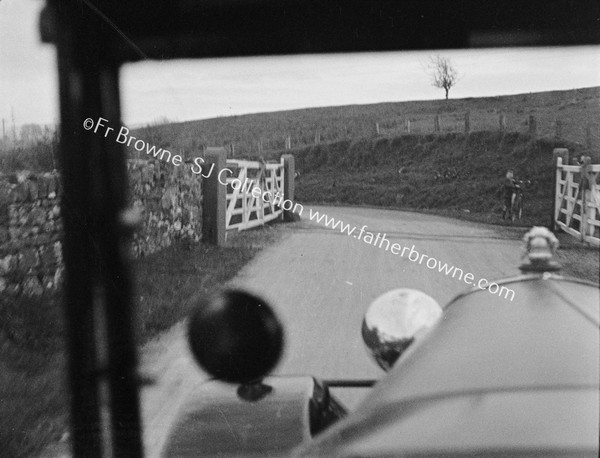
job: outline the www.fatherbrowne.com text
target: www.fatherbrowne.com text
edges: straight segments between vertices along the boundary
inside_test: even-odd
[[[483,278],[476,281],[474,274],[469,272],[465,273],[462,269],[443,263],[435,258],[427,255],[416,250],[414,244],[410,247],[406,246],[402,246],[398,243],[392,243],[387,237],[386,233],[374,233],[367,231],[367,226],[365,225],[360,228],[342,222],[319,212],[309,208],[309,219],[325,226],[333,230],[338,229],[340,233],[345,234],[365,243],[384,250],[401,257],[407,257],[410,261],[452,277],[483,290],[487,290],[491,294],[500,296],[513,302],[515,295],[515,291]]]

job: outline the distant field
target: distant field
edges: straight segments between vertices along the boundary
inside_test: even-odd
[[[529,130],[529,118],[534,115],[539,138],[553,138],[560,133],[560,138],[581,145],[590,142],[593,149],[600,150],[600,87],[481,98],[399,102],[304,109],[218,118],[150,126],[133,130],[132,134],[159,148],[167,148],[174,154],[182,154],[189,159],[202,154],[204,148],[210,146],[233,146],[235,157],[254,157],[284,150],[288,136],[293,149],[313,145],[318,138],[322,144],[376,136],[376,126],[379,125],[379,137],[394,137],[408,134],[407,121],[410,121],[410,134],[428,134],[434,131],[435,116],[439,116],[440,133],[463,133],[465,113],[469,111],[471,132],[500,130],[500,116],[504,115],[506,131],[525,133]],[[26,169],[37,171],[46,171],[56,166],[54,155],[57,144],[41,144],[27,148],[17,147],[0,151],[0,173]],[[140,155],[131,145],[128,152],[133,157]]]
[[[262,152],[284,149],[286,137],[290,137],[292,149],[313,144],[318,135],[321,142],[331,142],[375,135],[377,122],[382,136],[395,136],[407,133],[407,119],[410,123],[411,133],[425,134],[434,132],[434,117],[439,114],[440,133],[464,132],[464,114],[469,110],[471,131],[494,131],[499,129],[500,115],[504,115],[507,132],[528,132],[530,116],[534,116],[539,137],[555,137],[558,132],[562,139],[585,145],[588,140],[587,128],[593,147],[600,148],[600,87],[580,89],[491,97],[425,101],[395,102],[376,104],[315,108],[209,119],[157,126],[147,129],[136,129],[139,136],[162,147],[170,147],[176,151],[183,151],[188,156],[197,156],[205,146],[227,146],[233,143],[236,156],[255,156],[260,154],[259,141],[262,145]],[[557,120],[561,125],[557,130]]]

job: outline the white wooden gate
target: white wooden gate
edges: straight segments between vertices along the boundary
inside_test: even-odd
[[[234,174],[227,179],[226,230],[233,229],[243,230],[264,224],[280,216],[283,210],[281,206],[284,187],[284,164],[283,159],[278,163],[267,163],[256,161],[228,159],[227,166]]]
[[[581,166],[562,165],[562,158],[558,157],[557,162],[555,200],[555,213],[554,218],[556,225],[566,232],[586,242],[596,246],[600,246],[600,186],[598,180],[600,173],[600,164],[589,165],[587,174],[590,188],[586,191],[580,190],[581,174]]]

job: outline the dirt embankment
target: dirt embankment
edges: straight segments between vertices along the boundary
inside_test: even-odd
[[[303,202],[376,206],[400,209],[411,209],[430,211],[492,223],[501,222],[502,201],[501,184],[507,169],[513,169],[516,178],[531,181],[525,188],[524,214],[523,225],[547,225],[552,210],[554,186],[554,169],[552,152],[554,148],[567,147],[573,155],[584,150],[582,146],[562,140],[548,139],[533,139],[524,133],[475,132],[470,134],[414,135],[391,137],[366,138],[312,146],[292,151],[296,158],[296,167],[301,173],[296,185],[296,200]]]

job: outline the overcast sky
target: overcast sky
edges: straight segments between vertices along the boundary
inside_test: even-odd
[[[250,58],[193,61],[144,62],[124,66],[122,72],[123,122],[135,126],[165,117],[174,121],[180,121],[230,115],[309,107],[443,98],[443,91],[432,87],[426,72],[427,61],[433,52],[378,53],[343,55]],[[600,86],[600,45],[574,48],[496,49],[457,51],[443,51],[442,55],[449,57],[462,76],[458,85],[450,91],[451,98],[486,96]],[[11,123],[13,113],[17,125],[28,123],[55,123],[58,119],[57,79],[54,47],[39,43],[38,18],[43,2],[38,0],[0,0],[0,117]]]

